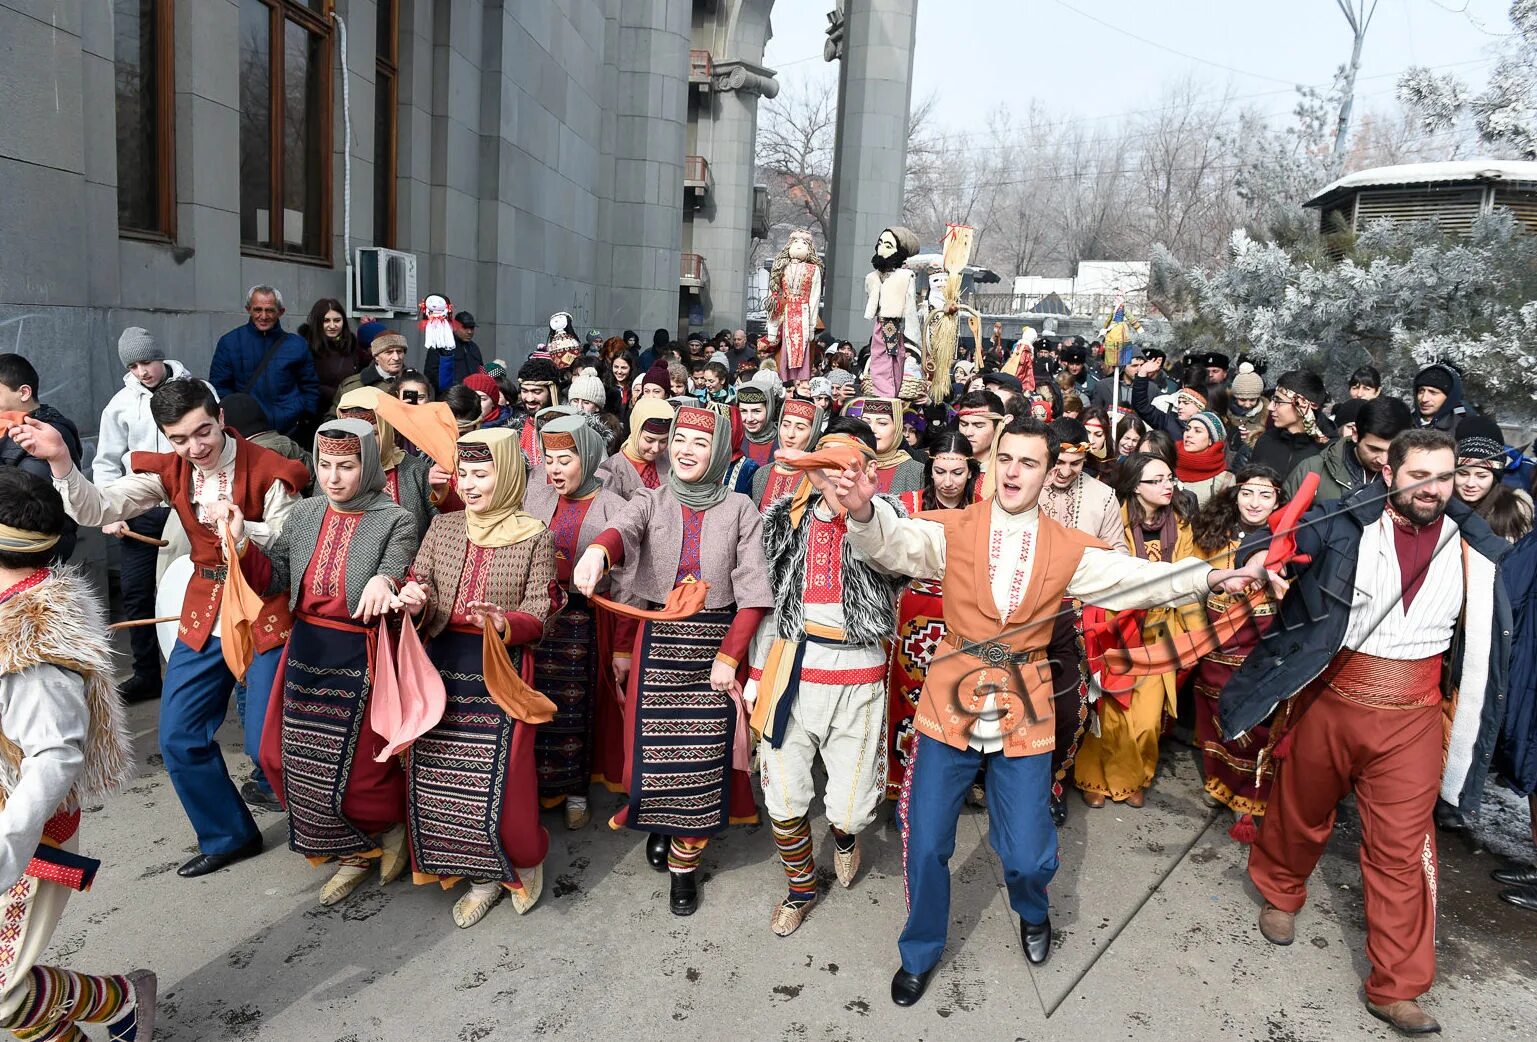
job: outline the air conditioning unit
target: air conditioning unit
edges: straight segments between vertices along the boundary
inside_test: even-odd
[[[414,313],[418,306],[417,283],[417,260],[414,254],[377,247],[358,247],[355,252],[354,276],[355,280],[354,307],[359,312]]]

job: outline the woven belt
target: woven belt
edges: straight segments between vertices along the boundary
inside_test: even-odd
[[[210,568],[203,567],[198,570],[199,577],[208,580],[221,583],[226,581],[228,576],[228,567]]]
[[[1022,664],[1038,659],[1045,654],[1041,649],[1022,651],[1016,651],[1004,643],[996,641],[986,641],[976,642],[964,640],[953,632],[947,632],[942,641],[964,654],[969,655],[990,665],[999,666],[1007,664]]]
[[[1342,698],[1367,708],[1394,710],[1420,709],[1438,705],[1443,700],[1440,685],[1443,665],[1442,656],[1438,655],[1419,660],[1398,660],[1381,658],[1346,649],[1336,655],[1320,679]]]

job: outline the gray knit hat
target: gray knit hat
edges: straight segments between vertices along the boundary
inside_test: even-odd
[[[567,396],[569,400],[574,401],[579,400],[593,403],[601,407],[607,402],[606,390],[601,380],[597,376],[576,376],[571,382]]]
[[[139,363],[154,361],[164,361],[165,354],[151,334],[142,327],[132,326],[125,329],[119,337],[118,350],[122,366],[125,370]]]

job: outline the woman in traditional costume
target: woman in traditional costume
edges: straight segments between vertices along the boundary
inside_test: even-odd
[[[808,452],[813,451],[825,425],[825,411],[808,399],[791,397],[786,399],[781,408],[778,430],[778,444],[780,448]],[[760,511],[782,496],[794,494],[808,479],[804,471],[787,468],[777,462],[771,466],[760,468],[754,476],[752,498]]]
[[[549,717],[527,711],[538,696],[510,680],[522,703],[515,705],[502,684],[508,667],[487,657],[507,653],[513,671],[526,681],[533,673],[528,647],[541,639],[557,588],[553,538],[544,524],[522,510],[528,472],[515,432],[505,428],[466,434],[458,443],[457,489],[466,509],[435,517],[397,600],[419,617],[429,656],[444,681],[447,699],[442,719],[411,745],[408,758],[409,824],[417,883],[438,882],[446,889],[465,878],[472,886],[454,905],[453,920],[463,929],[478,923],[507,890],[519,915],[532,908],[540,893],[549,837],[539,823],[533,721]]]
[[[590,819],[588,792],[593,766],[594,719],[596,703],[616,701],[612,669],[611,630],[599,630],[595,610],[581,593],[571,587],[571,571],[581,555],[626,505],[623,498],[603,487],[597,468],[606,457],[604,441],[585,417],[555,417],[539,432],[547,483],[531,485],[525,501],[527,511],[549,527],[554,544],[556,569],[565,604],[548,619],[534,670],[534,687],[556,705],[555,717],[538,729],[535,745],[540,801],[546,808],[564,804],[567,829],[581,829]]]
[[[898,495],[922,491],[925,480],[924,468],[907,450],[903,435],[905,404],[901,399],[864,397],[851,400],[844,406],[843,415],[864,420],[871,428],[877,440],[877,449],[875,459],[877,490],[882,494]]]
[[[1104,807],[1106,797],[1138,809],[1145,804],[1145,792],[1156,772],[1164,712],[1176,713],[1176,672],[1172,671],[1137,678],[1134,690],[1126,695],[1105,694],[1098,702],[1100,729],[1086,733],[1073,770],[1085,804],[1093,808]],[[1116,491],[1122,500],[1127,543],[1142,560],[1172,562],[1199,556],[1171,469],[1163,459],[1140,453],[1129,456],[1120,469]],[[1142,627],[1144,644],[1159,647],[1166,633],[1180,633],[1204,625],[1204,608],[1199,601],[1147,611]]]
[[[685,619],[647,620],[637,628],[630,657],[616,656],[616,672],[626,684],[626,709],[634,750],[627,766],[629,802],[612,823],[650,833],[647,858],[655,868],[671,870],[670,907],[675,915],[691,915],[697,907],[696,869],[707,841],[735,821],[757,821],[746,769],[749,743],[741,692],[750,640],[773,602],[761,540],[761,517],[749,498],[726,490],[721,481],[730,457],[730,428],[726,417],[701,407],[682,406],[674,420],[669,441],[671,464],[666,486],[639,493],[583,556],[574,573],[573,585],[589,596],[608,567],[622,567],[624,576],[615,583],[638,601],[663,606],[681,583],[707,583],[703,610]]]
[[[667,441],[674,413],[674,407],[664,399],[647,396],[636,401],[629,420],[629,434],[619,452],[608,458],[598,467],[597,474],[606,488],[628,502],[639,490],[660,488],[667,473]]]
[[[385,395],[376,387],[356,388],[342,396],[337,406],[338,418],[365,420],[375,428],[379,460],[384,477],[383,490],[390,500],[407,510],[416,521],[418,542],[423,537],[437,512],[431,480],[432,462],[426,456],[409,456],[399,443],[393,427],[377,413],[377,400]]]
[[[747,454],[745,447],[746,435],[739,410],[734,404],[728,406],[717,404],[709,406],[715,411],[722,411],[729,421],[729,434],[731,441],[730,459],[722,480],[724,487],[738,493],[750,496],[759,464]]]
[[[405,777],[396,758],[375,762],[386,743],[367,726],[368,704],[375,680],[376,618],[387,613],[416,551],[416,521],[384,493],[385,480],[373,425],[359,418],[324,421],[313,445],[320,496],[298,502],[290,512],[279,535],[266,551],[249,541],[239,566],[254,590],[266,598],[287,589],[294,622],[275,688],[283,697],[270,700],[260,759],[262,768],[289,813],[289,846],[316,865],[336,858],[340,867],[320,892],[321,905],[337,904],[360,886],[377,859],[382,884],[392,882],[405,868]],[[243,538],[244,521],[238,514],[230,530],[237,541]]]
[[[897,636],[892,646],[888,683],[888,758],[886,795],[889,800],[898,800],[915,738],[912,722],[929,664],[945,633],[941,583],[913,579],[899,599]],[[899,499],[909,516],[919,516],[922,511],[963,508],[975,501],[975,487],[981,466],[972,458],[970,442],[958,432],[945,430],[929,443],[929,458],[923,490],[900,494]]]
[[[1256,818],[1264,816],[1274,771],[1273,750],[1284,729],[1265,722],[1235,739],[1225,739],[1219,726],[1218,709],[1222,689],[1273,623],[1279,602],[1269,597],[1251,601],[1238,631],[1217,650],[1201,658],[1194,675],[1195,736],[1201,755],[1206,801],[1230,808],[1237,818],[1229,834],[1239,842],[1252,843],[1257,836]],[[1197,553],[1218,568],[1233,567],[1238,546],[1246,536],[1266,526],[1272,513],[1287,501],[1280,478],[1266,466],[1251,466],[1239,472],[1234,486],[1216,494],[1191,522]],[[1208,594],[1205,607],[1212,623],[1245,597],[1218,591]]]

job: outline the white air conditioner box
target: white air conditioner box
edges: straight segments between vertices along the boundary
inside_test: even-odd
[[[354,306],[358,312],[414,313],[417,309],[417,260],[414,254],[377,247],[360,247],[356,249]]]

